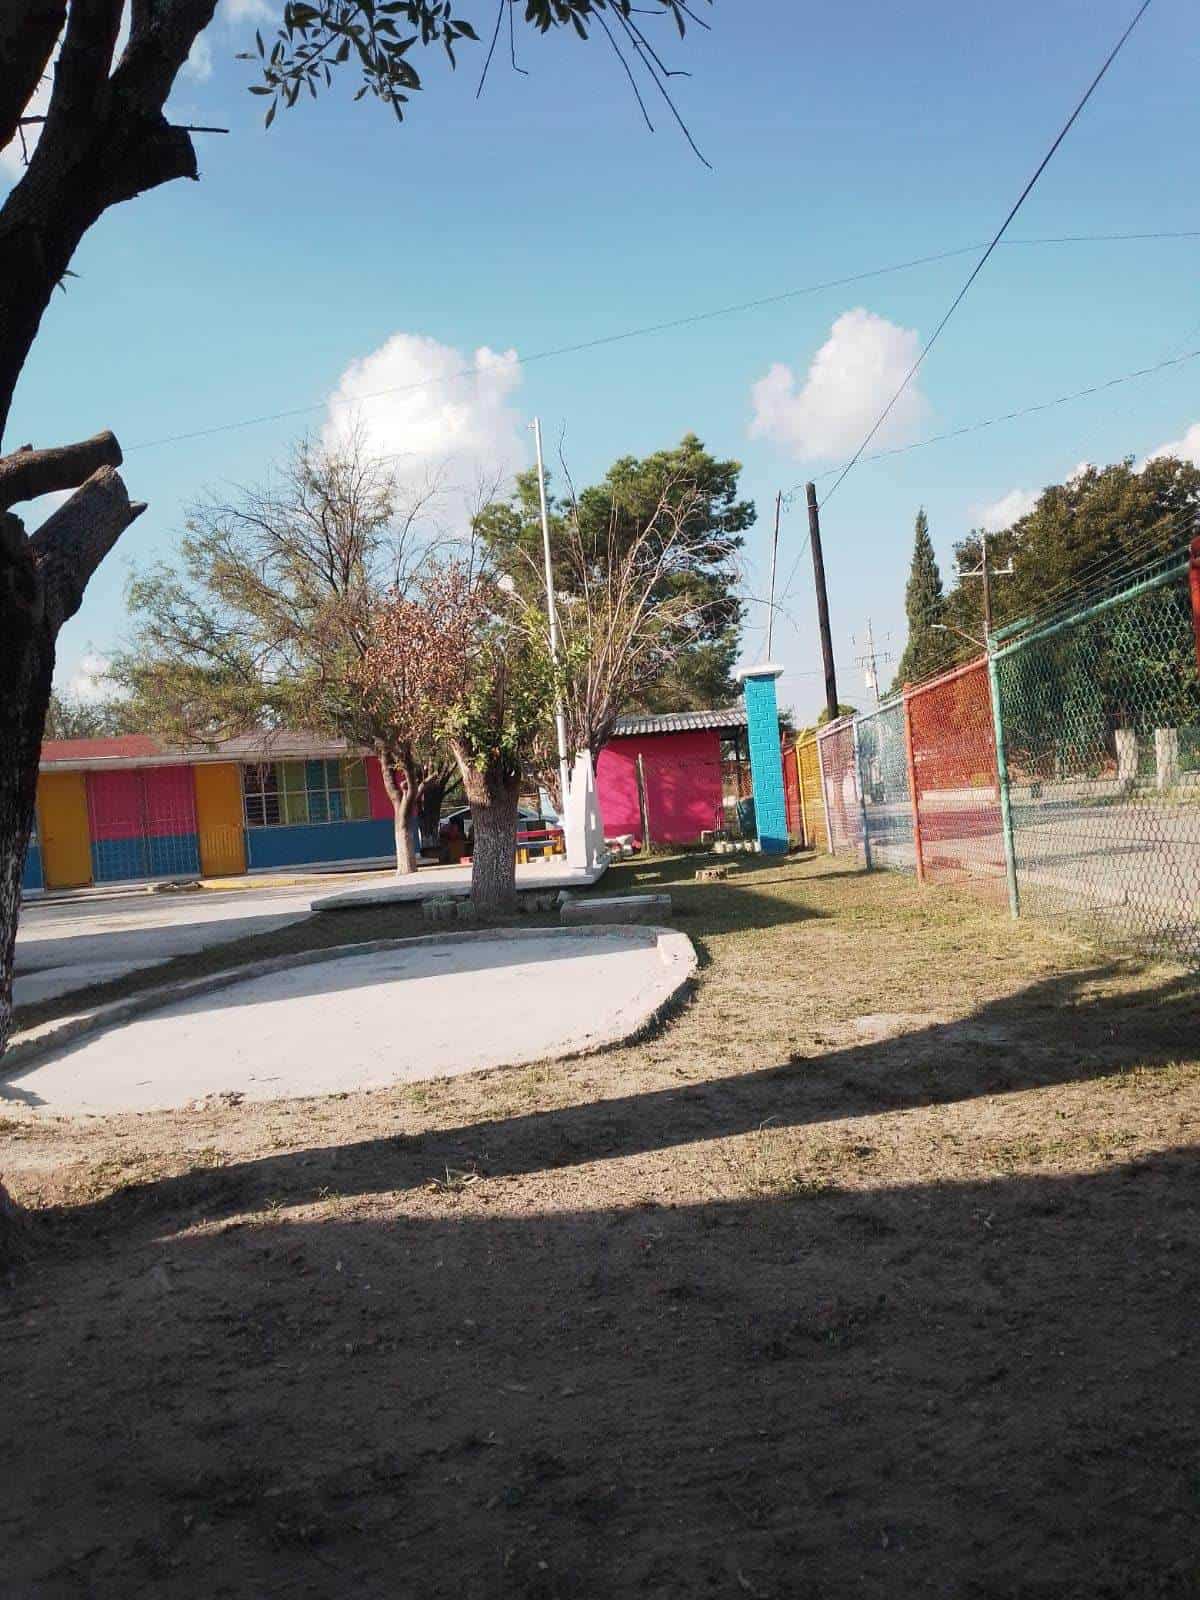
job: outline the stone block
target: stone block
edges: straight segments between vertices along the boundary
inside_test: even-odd
[[[621,923],[657,923],[673,914],[670,894],[647,894],[573,900],[562,907],[559,920],[565,925],[579,925]]]

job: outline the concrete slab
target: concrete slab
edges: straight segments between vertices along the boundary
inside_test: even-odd
[[[275,929],[303,919],[309,914],[310,886],[288,890],[160,895],[57,903],[50,901],[24,906],[17,941],[14,998],[17,1007],[68,994],[131,971],[151,967],[177,956]]]
[[[666,893],[593,898],[567,901],[561,908],[560,919],[564,925],[590,925],[610,923],[630,924],[634,923],[653,924],[672,915],[672,903],[670,895]]]
[[[207,979],[204,990],[123,1023],[56,1046],[47,1057],[24,1054],[3,1070],[0,1094],[55,1113],[99,1113],[174,1107],[226,1091],[260,1100],[358,1090],[573,1054],[618,1041],[643,1027],[683,987],[696,967],[695,953],[684,935],[663,928],[539,929],[457,934],[393,941],[237,978],[223,985]]]
[[[391,903],[418,901],[436,897],[464,898],[470,894],[471,865],[423,868],[405,877],[393,877],[386,883],[315,897],[311,903],[313,912]],[[589,870],[569,868],[563,857],[552,857],[516,866],[517,893],[591,887],[604,874],[605,867]]]

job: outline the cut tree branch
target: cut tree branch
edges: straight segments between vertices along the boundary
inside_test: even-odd
[[[102,466],[117,467],[122,463],[122,451],[112,431],[106,430],[90,438],[70,445],[39,450],[27,446],[7,456],[0,457],[0,510],[6,510],[16,504],[48,493],[77,488]]]
[[[120,535],[147,508],[144,503],[130,501],[123,480],[111,466],[102,466],[44,523],[30,541],[30,551],[41,582],[45,622],[55,632],[78,610],[87,582]]]

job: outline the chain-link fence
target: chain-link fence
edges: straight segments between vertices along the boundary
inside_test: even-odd
[[[1016,886],[1021,911],[1086,916],[1140,942],[1165,947],[1194,960],[1200,957],[1200,798],[1200,687],[1187,567],[1177,562],[1121,595],[998,647],[995,656],[1000,717],[1004,735]]]
[[[819,731],[817,739],[830,850],[835,853],[848,851],[861,852],[863,836],[862,811],[857,781],[857,765],[855,751],[854,718],[841,718]]]
[[[993,719],[986,659],[946,673],[906,694],[912,741],[915,812],[921,855],[921,875],[928,880],[956,881],[966,878],[1004,892],[1005,859]]]
[[[866,854],[871,865],[901,870],[915,869],[914,830],[904,704],[898,700],[857,719],[856,730],[859,793],[867,846]]]
[[[915,687],[879,711],[833,723],[811,742],[819,764],[830,851],[854,853],[869,866],[911,869],[925,882],[966,882],[1007,898],[1013,911],[1082,918],[1140,946],[1151,945],[1200,962],[1200,543],[1197,539],[1189,554],[1144,572],[1121,591],[1051,621],[1013,625],[994,634],[991,653]]]
[[[826,852],[830,848],[823,790],[820,759],[816,734],[812,733],[799,738],[796,747],[800,805],[803,823],[803,843],[810,848]]]

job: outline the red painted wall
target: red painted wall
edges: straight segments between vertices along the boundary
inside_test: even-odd
[[[367,774],[370,815],[373,819],[392,819],[394,814],[392,805],[384,786],[379,757],[369,756],[365,760]]]
[[[606,837],[630,833],[641,843],[641,830],[635,762],[639,753],[643,756],[651,836],[655,843],[689,843],[697,841],[702,831],[723,826],[719,735],[714,730],[687,733],[613,739],[601,750],[597,764],[597,796]]]

